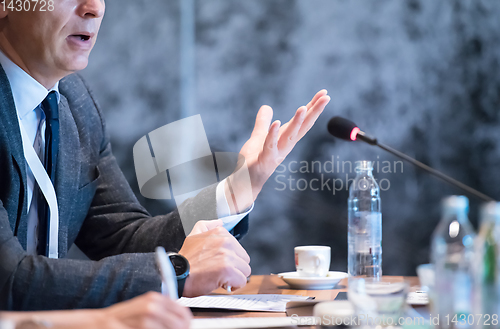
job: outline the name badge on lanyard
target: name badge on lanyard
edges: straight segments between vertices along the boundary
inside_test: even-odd
[[[27,163],[30,168],[41,191],[48,204],[50,216],[49,221],[49,240],[48,257],[58,259],[58,242],[59,220],[58,207],[56,195],[54,187],[45,169],[31,143],[27,133],[20,119],[18,119],[20,127],[23,145],[24,153]]]

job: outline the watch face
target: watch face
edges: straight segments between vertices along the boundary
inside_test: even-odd
[[[170,257],[169,257],[175,270],[176,276],[179,276],[183,274],[187,271],[187,264],[185,259],[178,255],[170,255]]]

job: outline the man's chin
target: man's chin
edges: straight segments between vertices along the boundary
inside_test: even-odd
[[[86,56],[78,56],[78,57],[66,62],[64,66],[64,70],[68,72],[68,74],[69,74],[85,69],[88,65],[88,57]]]

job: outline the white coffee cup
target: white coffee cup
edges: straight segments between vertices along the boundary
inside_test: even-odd
[[[299,246],[294,248],[296,269],[299,276],[304,277],[323,277],[327,276],[330,267],[331,255],[331,248],[328,246]]]

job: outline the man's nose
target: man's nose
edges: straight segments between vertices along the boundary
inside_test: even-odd
[[[104,0],[82,0],[79,2],[81,2],[78,8],[78,14],[80,17],[87,18],[99,18],[103,16],[104,15],[105,7]]]

